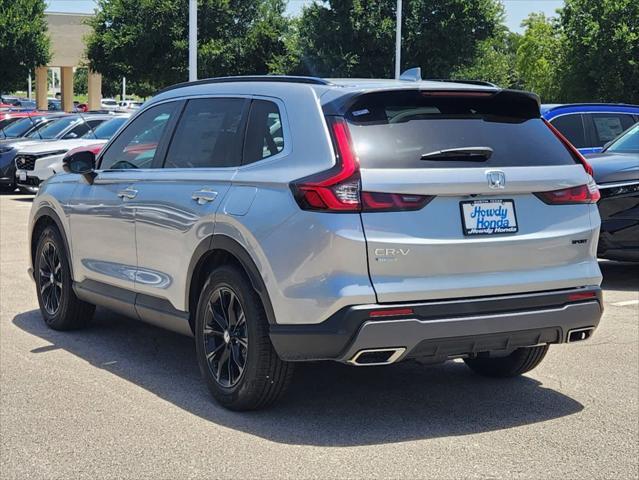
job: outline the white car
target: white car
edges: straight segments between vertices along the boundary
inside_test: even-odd
[[[101,108],[104,110],[116,110],[118,107],[118,103],[115,99],[109,98],[103,98],[101,101]]]
[[[125,101],[121,101],[118,105],[120,110],[136,110],[140,108],[143,104],[143,102],[130,100],[126,100]]]
[[[14,160],[16,168],[16,183],[22,190],[33,193],[37,191],[41,182],[62,171],[62,160],[66,153],[75,148],[106,143],[111,137],[128,119],[129,115],[118,115],[101,124],[80,138],[37,142],[31,143],[21,148]]]

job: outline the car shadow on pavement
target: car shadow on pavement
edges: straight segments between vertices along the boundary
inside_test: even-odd
[[[98,309],[92,326],[82,331],[58,332],[46,328],[38,310],[19,314],[12,321],[17,327],[51,344],[31,350],[32,355],[45,355],[52,350],[63,349],[148,391],[195,415],[214,423],[281,443],[323,446],[355,446],[381,444],[492,431],[552,420],[579,412],[584,408],[579,402],[528,377],[503,380],[486,379],[475,375],[462,363],[454,362],[436,366],[423,366],[413,361],[385,367],[355,368],[331,362],[299,364],[291,388],[278,404],[268,410],[239,413],[227,411],[215,404],[200,377],[192,339],[127,319],[103,309]]]
[[[600,260],[599,265],[603,275],[602,288],[609,290],[626,291],[630,291],[639,292],[639,263],[610,261]]]
[[[34,198],[34,196],[30,194],[24,194],[29,196],[17,196],[10,198],[13,201],[27,203],[32,203]]]

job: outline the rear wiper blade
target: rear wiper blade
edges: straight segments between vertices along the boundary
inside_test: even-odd
[[[485,161],[489,159],[493,152],[493,148],[480,146],[481,147],[463,147],[440,150],[427,153],[421,155],[421,160],[450,160],[473,161]]]

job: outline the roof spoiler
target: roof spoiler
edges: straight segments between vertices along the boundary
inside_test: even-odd
[[[466,96],[489,97],[496,107],[506,112],[516,112],[516,117],[524,119],[535,118],[540,118],[540,99],[536,94],[524,91],[505,89],[499,89],[491,90],[487,89],[459,88],[443,88],[439,89],[431,88],[421,88],[417,86],[404,89],[391,88],[385,89],[377,89],[363,92],[361,91],[349,92],[321,106],[325,115],[345,115],[358,100],[367,95],[375,95],[392,94],[404,91],[423,92],[424,95],[432,94],[434,96],[443,97]]]

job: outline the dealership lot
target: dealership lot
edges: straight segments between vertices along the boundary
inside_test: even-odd
[[[0,472],[3,478],[201,478],[206,477],[241,478],[427,477],[431,478],[498,477],[636,478],[639,473],[639,269],[637,265],[603,262],[606,311],[596,335],[588,343],[554,347],[540,367],[524,377],[507,381],[487,380],[474,375],[460,362],[426,368],[414,362],[387,367],[354,368],[335,364],[301,365],[289,394],[271,410],[240,414],[227,411],[213,404],[197,370],[193,341],[98,309],[93,327],[80,332],[64,333],[48,330],[41,321],[33,285],[27,275],[26,224],[31,196],[1,196],[0,201]]]

